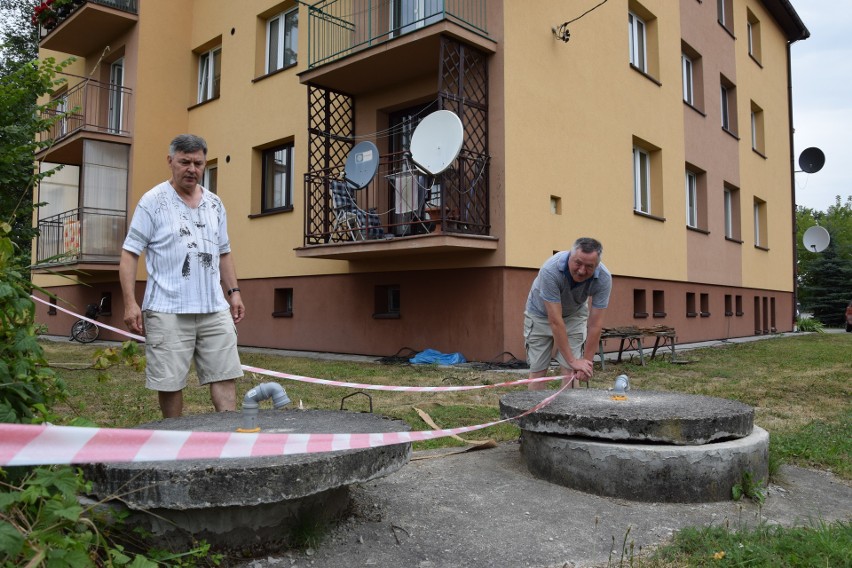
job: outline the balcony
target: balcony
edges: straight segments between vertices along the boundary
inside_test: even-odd
[[[487,157],[463,150],[454,164],[439,176],[430,178],[413,169],[404,153],[381,156],[378,173],[364,189],[353,189],[343,181],[343,167],[305,174],[306,222],[305,247],[297,250],[297,256],[351,260],[392,255],[401,250],[406,254],[487,251],[497,250],[497,239],[490,236]]]
[[[308,8],[308,70],[300,75],[300,82],[354,95],[378,90],[419,77],[437,73],[440,50],[440,37],[445,36],[475,47],[486,53],[495,53],[497,44],[487,34],[487,0],[365,0],[355,3],[350,0],[323,0]],[[385,73],[386,69],[394,69],[393,73]]]
[[[120,258],[122,244],[125,237],[126,211],[80,207],[40,220],[38,224],[39,233],[36,249],[36,269],[48,269],[53,272],[77,271],[83,269],[88,271],[107,270],[113,271]]]
[[[77,77],[70,78],[82,81],[56,99],[54,107],[43,112],[42,119],[57,119],[49,129],[39,134],[39,143],[51,142],[50,146],[38,153],[36,157],[49,162],[80,165],[83,158],[83,140],[88,139],[96,139],[127,144],[131,133],[127,129],[131,90],[120,86]]]
[[[73,0],[60,7],[51,9],[49,15],[42,14],[40,28],[40,47],[82,57],[101,51],[114,40],[124,34],[138,22],[138,0]]]

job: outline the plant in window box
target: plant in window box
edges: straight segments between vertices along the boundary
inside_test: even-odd
[[[58,16],[53,5],[56,0],[43,0],[39,5],[35,6],[33,13],[32,20],[33,24],[39,25],[44,28],[51,29],[56,25]]]

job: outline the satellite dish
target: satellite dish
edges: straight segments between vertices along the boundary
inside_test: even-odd
[[[830,236],[827,230],[820,226],[813,226],[806,230],[803,236],[803,243],[806,249],[812,252],[821,252],[826,249],[830,242]]]
[[[821,170],[825,163],[825,157],[823,152],[817,147],[811,147],[804,150],[799,157],[799,165],[802,171],[808,173],[815,173]]]
[[[367,186],[376,174],[379,166],[379,153],[376,145],[369,141],[362,141],[352,148],[347,156],[344,169],[344,177],[347,184],[354,189],[361,189]]]
[[[428,115],[420,122],[413,132],[409,149],[412,162],[425,173],[432,176],[439,174],[449,167],[459,154],[463,140],[463,129],[461,121],[457,115],[451,111],[445,110],[439,110]]]

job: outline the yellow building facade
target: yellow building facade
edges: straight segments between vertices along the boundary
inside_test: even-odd
[[[325,0],[310,2],[195,0],[84,0],[42,27],[41,55],[74,59],[66,86],[53,95],[64,117],[47,136],[54,142],[37,156],[43,168],[66,163],[60,174],[43,181],[36,199],[50,204],[36,212],[41,234],[34,247],[35,281],[81,311],[107,297],[104,322],[123,329],[117,257],[133,210],[142,193],[168,178],[167,147],[174,135],[189,131],[205,138],[209,147],[205,186],[219,194],[227,208],[232,248],[248,317],[238,327],[241,345],[383,356],[428,347],[485,362],[510,353],[523,360],[522,315],[529,287],[543,261],[581,236],[598,237],[615,284],[604,327],[673,327],[680,343],[790,331],[794,320],[794,203],[789,48],[809,34],[788,0],[610,0],[581,16],[600,2],[465,0]],[[418,168],[409,148],[419,122],[436,110],[453,110],[462,122],[462,149],[446,170],[434,176]],[[376,175],[362,188],[347,182],[347,165],[355,145],[372,142],[379,155]],[[37,318],[54,334],[67,334],[74,317],[40,304]],[[140,262],[137,293],[141,299],[146,275]]]

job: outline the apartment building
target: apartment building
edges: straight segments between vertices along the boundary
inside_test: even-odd
[[[35,281],[80,310],[105,298],[105,322],[123,329],[118,260],[127,225],[141,194],[167,178],[167,144],[179,132],[199,133],[210,144],[204,186],[220,195],[227,208],[233,252],[248,315],[238,328],[241,345],[377,355],[432,348],[486,362],[511,354],[523,359],[522,314],[528,289],[543,261],[581,235],[599,238],[615,284],[604,326],[673,327],[682,343],[790,331],[794,320],[794,197],[790,84],[790,45],[810,35],[789,0],[538,0],[534,3],[493,0],[249,0],[79,0],[42,26],[41,55],[77,58],[68,70],[68,84],[53,95],[65,115],[47,135],[54,143],[38,155],[42,169],[64,163],[65,169],[39,186],[37,220],[41,233],[34,247]],[[412,161],[408,146],[420,120],[437,110],[451,110],[462,120],[463,142],[457,158],[439,176],[424,175]],[[345,184],[346,163],[355,144],[371,141],[379,152],[378,173],[361,189]],[[56,335],[68,333],[74,318],[51,307],[39,305],[37,319]],[[141,297],[146,275],[140,262],[137,293]]]

